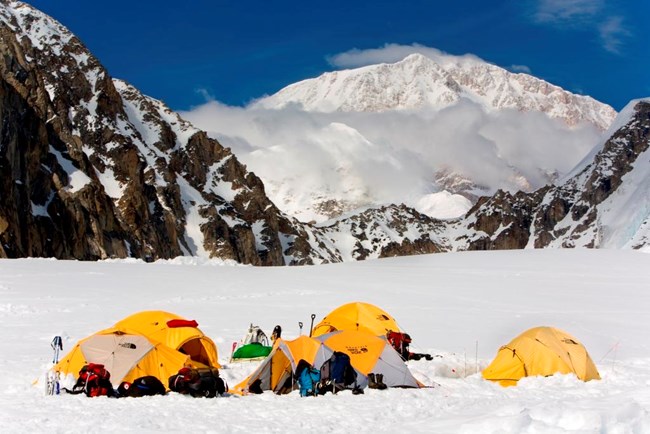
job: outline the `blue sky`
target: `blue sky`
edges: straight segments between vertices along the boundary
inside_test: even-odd
[[[332,60],[336,55],[350,51],[382,48],[389,44],[427,46],[457,55],[470,53],[503,67],[537,76],[571,91],[589,95],[620,110],[630,99],[650,96],[650,0],[513,0],[444,2],[436,1],[330,0],[326,2],[294,1],[199,0],[185,1],[112,0],[108,2],[90,2],[86,0],[34,0],[29,3],[54,17],[76,34],[100,60],[114,77],[125,79],[147,94],[164,101],[173,109],[186,110],[212,99],[231,105],[244,105],[251,100],[277,91],[286,85],[343,67]]]

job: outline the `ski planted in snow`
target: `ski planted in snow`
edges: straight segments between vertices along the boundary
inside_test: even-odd
[[[47,387],[46,391],[47,395],[57,395],[61,393],[60,384],[60,376],[59,372],[55,372],[52,370],[47,371]],[[63,350],[62,339],[60,336],[55,336],[51,343],[51,347],[54,353],[52,362],[53,366],[57,364],[59,360],[60,352]]]

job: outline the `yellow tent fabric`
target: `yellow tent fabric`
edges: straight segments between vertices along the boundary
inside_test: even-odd
[[[135,379],[147,375],[154,375],[167,387],[169,377],[185,366],[199,368],[220,366],[216,362],[217,352],[213,342],[196,327],[167,327],[167,319],[183,319],[167,312],[153,311],[133,315],[119,322],[115,326],[98,332],[79,341],[75,346],[52,370],[60,373],[62,377],[69,375],[76,377],[83,366],[88,363],[102,363],[111,374],[111,382],[115,388],[123,381],[131,382]]]
[[[197,327],[170,327],[166,324],[172,320],[184,320],[180,316],[164,311],[143,311],[132,315],[116,323],[114,327],[133,330],[157,342],[161,342],[169,347],[189,355],[195,361],[208,366],[219,368],[217,348],[213,341],[208,337]]]
[[[425,387],[415,379],[402,358],[385,339],[363,331],[344,330],[317,337],[328,349],[343,352],[349,355],[351,364],[358,372],[367,377],[369,373],[382,374],[384,383],[389,387]],[[364,384],[358,379],[358,383]]]
[[[304,360],[313,366],[320,367],[334,352],[326,347],[319,340],[305,336],[301,336],[293,340],[287,340],[279,339],[275,341],[274,348],[266,359],[261,363],[257,369],[244,380],[232,388],[230,392],[241,394],[248,394],[250,386],[257,381],[261,390],[270,390],[276,393],[289,393],[295,387],[295,381],[292,377],[300,360]]]
[[[347,330],[351,330],[364,331],[376,336],[385,336],[389,330],[398,332],[402,332],[394,318],[384,311],[376,306],[368,303],[360,302],[353,302],[341,306],[326,315],[322,321],[313,328],[312,335],[315,337],[336,331]]]
[[[584,346],[571,335],[561,330],[550,327],[537,327],[529,330],[516,337],[508,344],[500,348],[494,360],[482,373],[485,379],[498,382],[504,386],[516,385],[518,380],[523,377],[539,375],[548,376],[558,373],[573,373],[584,382],[594,379],[601,379],[597,369]]]
[[[123,381],[131,382],[137,378],[147,375],[156,376],[166,387],[168,378],[184,366],[205,367],[205,365],[195,362],[187,355],[172,349],[161,343],[153,342],[134,331],[112,329],[108,329],[90,336],[78,342],[76,346],[56,365],[52,369],[63,377],[69,375],[76,377],[83,366],[88,363],[103,363],[111,375],[111,384],[116,388]],[[84,353],[84,344],[97,336],[110,336],[117,337],[114,349],[107,349],[105,354],[115,353],[117,349],[124,348],[137,338],[144,339],[149,342],[149,348],[141,357],[131,361],[131,364],[117,372],[113,365],[120,363],[120,356],[118,355],[109,360],[106,356],[97,355],[96,351],[89,353]]]

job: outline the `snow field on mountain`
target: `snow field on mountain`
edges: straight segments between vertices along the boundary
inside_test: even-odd
[[[27,259],[0,261],[0,325],[4,331],[0,371],[0,417],[3,432],[255,432],[532,432],[650,432],[650,344],[647,339],[650,305],[648,255],[634,251],[582,250],[519,251],[450,253],[307,267],[258,268],[188,257],[148,264],[136,260],[88,262]],[[86,398],[82,396],[43,396],[43,383],[31,385],[50,366],[52,336],[62,335],[65,354],[77,341],[139,310],[164,309],[198,321],[200,328],[217,342],[223,374],[232,387],[255,369],[256,363],[228,364],[232,343],[242,338],[250,322],[259,325],[268,333],[279,323],[287,339],[299,336],[298,321],[304,322],[306,334],[311,312],[319,319],[339,305],[351,301],[367,301],[387,310],[413,338],[414,350],[435,355],[434,361],[409,361],[412,372],[423,383],[437,387],[419,390],[369,390],[356,397],[347,392],[315,398],[300,398],[296,392],[281,397],[268,393],[257,396],[196,399],[178,395],[136,399]],[[524,379],[517,387],[504,388],[483,380],[477,370],[486,366],[501,346],[526,329],[541,325],[554,326],[571,333],[587,347],[603,379],[584,383],[569,375]]]

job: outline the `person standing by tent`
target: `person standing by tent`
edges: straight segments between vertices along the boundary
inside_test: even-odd
[[[395,350],[401,355],[404,360],[419,360],[422,358],[426,358],[426,360],[432,360],[433,358],[430,354],[414,353],[410,352],[409,346],[412,341],[410,336],[406,333],[395,332],[389,329],[386,336],[388,341]]]

